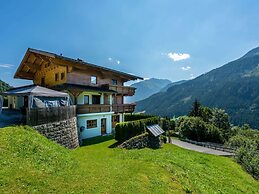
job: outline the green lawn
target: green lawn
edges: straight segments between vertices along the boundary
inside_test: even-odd
[[[0,129],[0,193],[81,193],[192,193],[259,193],[259,182],[255,180],[230,158],[208,155],[190,151],[171,145],[164,145],[162,149],[152,150],[153,149],[127,150],[113,148],[115,141],[109,137],[98,138],[85,142],[86,146],[70,151],[48,140],[30,128],[18,127],[9,127]],[[102,143],[98,143],[101,139]]]

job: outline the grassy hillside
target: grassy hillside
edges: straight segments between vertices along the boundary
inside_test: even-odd
[[[103,138],[107,140],[97,144],[98,139],[92,140],[87,142],[89,145],[70,151],[46,139],[30,128],[20,127],[9,127],[0,129],[0,193],[28,193],[35,192],[45,193],[49,192],[56,193],[123,193],[184,193],[188,192],[199,193],[259,193],[259,182],[255,180],[249,175],[237,164],[232,159],[228,158],[203,154],[182,149],[172,145],[166,145],[161,149],[124,150],[115,148],[110,148],[116,142],[108,136]]]

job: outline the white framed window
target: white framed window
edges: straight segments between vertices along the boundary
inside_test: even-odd
[[[87,120],[86,125],[87,123],[87,129],[93,128],[97,128],[97,119],[93,120]]]
[[[89,95],[84,95],[84,104],[89,104]]]
[[[91,83],[92,84],[97,84],[97,77],[95,76],[91,76],[91,81],[90,79]]]

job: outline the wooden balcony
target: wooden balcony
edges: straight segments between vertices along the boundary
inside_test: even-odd
[[[113,105],[112,106],[112,111],[116,113],[130,113],[134,112],[136,104],[115,104]]]
[[[109,105],[104,105],[99,104],[95,105],[77,105],[77,114],[85,114],[94,113],[109,112],[111,111],[111,106]]]
[[[112,90],[113,90],[117,92],[119,93],[117,94],[121,94],[125,96],[133,96],[135,93],[136,88],[128,86],[121,86],[115,85],[105,84],[101,86],[107,89]]]

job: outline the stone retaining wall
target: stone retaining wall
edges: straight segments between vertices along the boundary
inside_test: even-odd
[[[35,126],[32,127],[34,128],[47,138],[56,142],[67,148],[72,149],[73,149],[79,146],[78,134],[77,127],[77,121],[76,117],[73,117],[73,118],[61,121]]]
[[[155,137],[152,135],[148,133],[143,133],[143,134],[136,136],[124,142],[120,145],[118,146],[119,148],[134,149],[139,149],[148,147],[153,149],[160,148],[161,146],[161,142],[159,138],[160,137]]]

